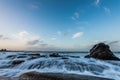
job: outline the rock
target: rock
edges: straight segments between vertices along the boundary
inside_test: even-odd
[[[16,58],[17,55],[11,55],[7,56],[7,58],[12,59]]]
[[[49,56],[45,55],[41,55],[40,57],[44,57],[47,58]]]
[[[62,57],[57,53],[53,53],[48,56],[52,57]]]
[[[103,43],[99,43],[95,45],[94,45],[92,49],[90,49],[90,54],[85,56],[85,58],[94,58],[104,60],[120,60],[120,59],[113,54],[111,50],[110,50],[108,45]]]
[[[60,59],[70,59],[67,57],[63,57]]]
[[[69,57],[76,58],[80,58],[80,56],[71,56]]]
[[[4,76],[0,76],[0,80],[12,80],[12,79]]]
[[[34,56],[38,56],[39,58],[40,54],[36,53],[37,54],[29,54],[27,55]]]
[[[83,75],[73,74],[59,73],[41,73],[33,71],[34,72],[28,72],[23,74],[19,76],[19,80],[114,80],[112,79],[104,78],[92,76]]]
[[[31,57],[28,59],[34,59],[42,57],[40,55],[40,54],[27,54]]]
[[[26,58],[28,56],[22,55],[18,55],[17,58]]]
[[[23,63],[25,61],[23,60],[15,60],[11,63],[14,65],[17,65]]]

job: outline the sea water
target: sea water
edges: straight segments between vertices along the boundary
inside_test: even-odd
[[[102,77],[109,78],[117,80],[120,80],[120,61],[115,61],[103,60],[91,59],[93,58],[89,59],[84,58],[85,54],[86,55],[90,53],[58,53],[63,56],[61,57],[49,57],[49,55],[50,53],[37,52],[37,54],[44,55],[47,57],[41,57],[33,59],[29,59],[30,57],[29,53],[30,54],[36,54],[36,52],[5,52],[1,52],[0,55],[0,76],[12,77],[16,77],[26,72],[34,71],[46,73],[48,72],[57,73],[64,73],[68,74],[72,73],[73,74],[88,75]],[[17,60],[21,60],[25,61],[19,64],[12,64],[14,63],[12,62]],[[114,53],[116,56],[120,57],[120,53]],[[7,57],[9,56],[13,56],[14,54],[14,57]],[[24,57],[18,57],[22,55]]]

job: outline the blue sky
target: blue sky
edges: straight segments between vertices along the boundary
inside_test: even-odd
[[[120,51],[120,36],[119,38],[120,30],[120,0],[0,0],[0,48],[4,48],[18,50],[57,50],[84,51],[88,51],[91,47],[93,45],[99,42],[104,42],[110,45],[112,50],[116,51]]]

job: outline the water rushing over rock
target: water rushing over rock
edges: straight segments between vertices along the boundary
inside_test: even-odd
[[[34,71],[46,73],[50,72],[51,73],[61,73],[70,74],[68,73],[76,74],[89,75],[103,77],[111,78],[116,79],[116,80],[120,78],[120,62],[118,61],[105,61],[93,59],[82,58],[84,57],[81,55],[87,55],[84,53],[85,54],[79,53],[65,54],[60,53],[59,56],[55,57],[51,57],[49,53],[30,53],[23,53],[25,52],[17,53],[18,52],[14,53],[10,52],[5,54],[0,54],[0,76],[4,76],[11,77],[19,76],[27,72]],[[30,58],[34,56],[35,58]]]

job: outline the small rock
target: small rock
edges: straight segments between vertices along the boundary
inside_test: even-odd
[[[71,56],[69,57],[76,58],[80,58],[80,56]]]
[[[7,57],[7,58],[12,59],[13,59],[17,56],[15,55],[10,55],[8,56]]]
[[[17,65],[23,63],[25,61],[23,60],[15,60],[11,63],[14,65]]]
[[[57,53],[53,53],[48,56],[52,57],[62,57]]]
[[[60,58],[63,59],[68,59],[70,58],[64,57]]]

